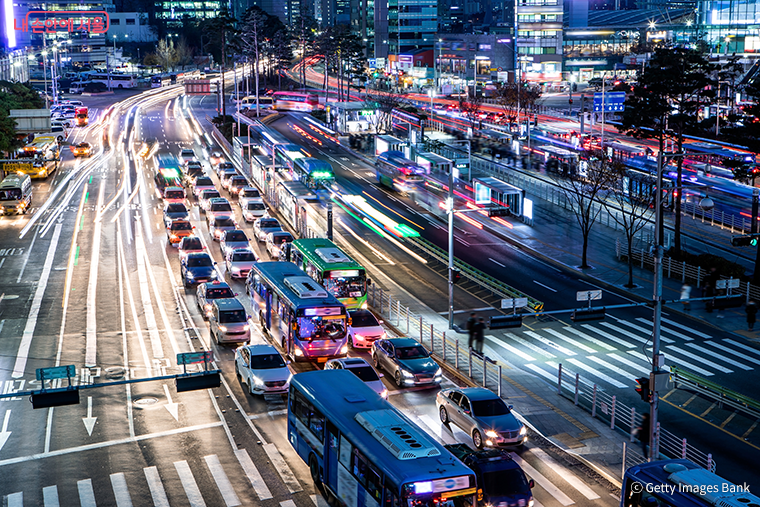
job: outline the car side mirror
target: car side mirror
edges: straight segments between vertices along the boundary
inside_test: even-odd
[[[384,376],[384,374],[382,373],[378,373],[378,377],[381,378],[385,377]]]
[[[288,359],[286,362],[286,365],[290,365],[291,363],[290,359],[289,361]]]
[[[533,479],[530,479],[528,483],[530,488],[534,488],[535,484]]]
[[[384,321],[380,320],[378,321],[380,325],[384,324]]]
[[[509,410],[512,410],[513,409],[513,405],[511,404],[509,404],[508,407]]]

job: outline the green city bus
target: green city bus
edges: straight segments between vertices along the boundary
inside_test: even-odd
[[[370,282],[367,278],[365,269],[357,262],[342,251],[332,242],[326,239],[316,238],[306,238],[296,240],[292,243],[290,260],[300,267],[313,279],[324,287],[348,309],[367,309],[367,287]]]

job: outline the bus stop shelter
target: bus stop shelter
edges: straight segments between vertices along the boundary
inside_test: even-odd
[[[365,102],[328,102],[326,105],[329,121],[340,135],[345,135],[361,133],[375,133],[375,126],[377,123],[377,111]]]
[[[519,218],[523,218],[523,209],[525,194],[524,190],[493,177],[477,177],[472,179],[475,192],[475,198],[476,204],[506,207],[511,215]]]

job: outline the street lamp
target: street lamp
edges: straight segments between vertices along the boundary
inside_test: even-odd
[[[113,35],[114,45],[114,56],[115,58],[116,43],[117,35]]]

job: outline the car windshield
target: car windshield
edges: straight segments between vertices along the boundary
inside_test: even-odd
[[[360,379],[365,382],[379,381],[378,375],[372,367],[367,365],[368,366],[355,367],[345,368],[349,371],[353,373]]]
[[[232,219],[228,217],[223,217],[216,219],[214,223],[215,227],[219,228],[220,227],[236,227],[236,225]]]
[[[367,311],[359,311],[350,313],[352,320],[352,327],[356,328],[367,327],[380,326],[377,320],[371,312]]]
[[[273,233],[272,236],[272,240],[274,244],[278,245],[282,243],[283,242],[292,242],[293,240],[293,236],[286,232],[284,233]]]
[[[213,183],[211,179],[207,177],[200,177],[196,179],[195,185],[196,187],[201,186],[213,186]]]
[[[427,358],[428,354],[426,350],[420,345],[416,346],[410,347],[400,347],[396,349],[396,357],[403,360],[408,359],[418,359]]]
[[[247,197],[260,197],[260,192],[256,189],[248,188],[244,190],[244,196]]]
[[[332,294],[336,297],[340,298],[349,297],[362,297],[365,293],[365,281],[366,277],[364,275],[355,277],[325,278],[323,282],[324,287]]]
[[[194,156],[194,152],[191,150],[182,150],[181,155],[182,158],[193,158]]]
[[[212,191],[204,191],[202,197],[202,199],[208,199],[221,197],[218,191],[214,190]]]
[[[173,222],[171,225],[171,230],[174,231],[187,231],[192,230],[192,224],[188,222]]]
[[[488,417],[506,415],[510,413],[509,409],[503,400],[495,398],[496,399],[482,400],[471,400],[473,415],[477,417]]]
[[[0,201],[8,201],[17,200],[21,198],[22,193],[20,189],[17,188],[15,189],[0,190]]]
[[[529,485],[522,470],[516,469],[502,470],[483,473],[483,490],[487,495],[496,497],[499,496],[509,496],[517,494],[522,494],[526,495],[530,493]]]
[[[247,181],[245,177],[239,176],[234,176],[231,180],[231,184],[234,185],[241,185],[241,186],[247,183]]]
[[[256,211],[265,210],[265,206],[263,203],[259,202],[249,202],[247,206],[247,209],[252,211]]]
[[[188,267],[209,267],[213,266],[212,260],[207,256],[191,258],[187,260]]]
[[[247,262],[245,261],[256,262],[255,254],[252,252],[242,252],[238,253],[234,253],[232,256],[232,262]]]
[[[219,165],[219,168],[222,170],[234,168],[233,164],[228,162],[224,162]]]
[[[243,242],[248,241],[248,240],[244,232],[240,231],[236,231],[238,232],[231,232],[226,234],[225,240],[228,242]]]
[[[166,208],[166,212],[169,213],[187,213],[187,209],[183,203],[171,203],[173,204],[169,204]]]
[[[271,219],[267,220],[261,220],[259,223],[259,227],[262,228],[273,228],[280,227],[280,225],[278,221],[274,219]]]
[[[207,288],[206,295],[206,299],[211,299],[232,298],[236,296],[229,287],[219,287],[217,288]]]
[[[194,237],[192,238],[184,239],[182,243],[180,248],[186,250],[202,250],[202,244],[199,238]]]
[[[282,358],[279,354],[273,353],[274,354],[251,355],[250,368],[256,370],[271,369],[282,368],[286,366]]]
[[[232,211],[231,207],[229,203],[225,202],[226,203],[215,203],[211,204],[210,209],[210,211]]]
[[[219,313],[219,323],[238,323],[246,321],[246,314],[244,310],[226,310]]]
[[[323,340],[341,340],[345,335],[345,319],[324,319],[321,317],[302,317],[298,319],[298,329],[300,338],[310,341]]]

